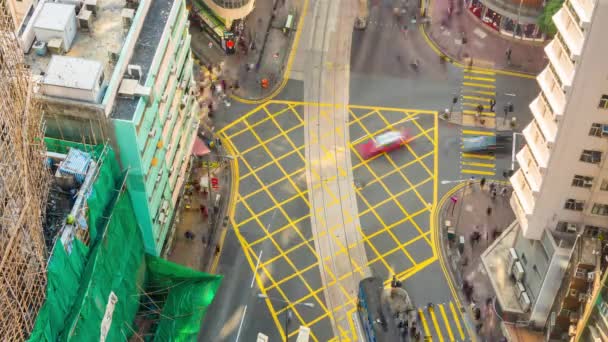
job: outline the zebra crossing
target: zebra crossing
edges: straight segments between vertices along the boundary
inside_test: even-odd
[[[462,120],[461,135],[461,143],[466,137],[483,136],[496,136],[496,116],[495,112],[491,110],[491,103],[496,97],[496,74],[492,71],[473,68],[464,69],[461,91]],[[469,153],[461,149],[460,156],[460,170],[462,175],[467,177],[476,176],[488,177],[496,175],[496,169],[495,156],[481,153]],[[482,109],[481,114],[477,113],[480,105]]]
[[[467,341],[467,335],[465,331],[465,324],[457,306],[452,302],[435,304],[430,309],[426,307],[417,308],[422,332],[421,336],[423,341],[445,341],[454,342]]]

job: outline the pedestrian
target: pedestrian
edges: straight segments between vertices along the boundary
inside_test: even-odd
[[[468,181],[468,185],[470,186],[473,191],[474,189],[474,185],[475,177],[473,176],[471,176]]]
[[[483,177],[482,178],[480,181],[480,189],[483,190],[484,190],[484,187],[486,183],[486,179],[487,178]]]
[[[480,117],[483,111],[483,106],[482,104],[478,104],[476,110],[477,108],[477,116]]]
[[[478,335],[481,331],[483,326],[483,323],[482,322],[478,322],[476,325],[475,330],[476,328],[476,332]]]
[[[214,255],[217,256],[218,256],[221,250],[219,245],[216,245]]]
[[[508,188],[506,187],[504,187],[502,188],[500,193],[501,197],[505,197],[507,196]]]
[[[488,206],[486,212],[487,216],[491,216],[492,212],[492,207],[490,206]]]
[[[512,50],[510,46],[509,49],[508,47],[505,54],[506,54],[507,63],[510,65],[511,64],[511,60]]]
[[[490,99],[490,104],[489,102],[490,107],[490,111],[494,112],[495,108],[496,102],[494,98]]]
[[[506,121],[508,116],[509,108],[510,107],[506,104],[503,108],[504,116],[504,120]]]
[[[494,200],[495,200],[497,195],[497,191],[496,188],[493,188],[491,191],[491,199]]]
[[[496,186],[497,185],[493,182],[490,182],[489,184],[489,188],[490,192],[494,190],[495,190]]]
[[[476,306],[473,311],[473,313],[475,321],[479,321],[481,317],[481,310],[480,308]]]

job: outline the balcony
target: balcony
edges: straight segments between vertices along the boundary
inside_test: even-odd
[[[542,181],[542,175],[539,166],[530,150],[529,146],[525,146],[517,153],[516,158],[530,187],[533,192],[539,192]]]
[[[533,120],[522,132],[526,140],[527,144],[531,151],[540,168],[547,169],[548,160],[550,155],[550,150],[548,144],[538,126],[534,120]]]
[[[566,43],[569,50],[573,53],[576,58],[580,57],[584,36],[581,29],[568,9],[564,6],[553,16],[553,20],[559,32]]]
[[[563,115],[566,101],[566,96],[559,83],[552,71],[550,67],[548,66],[537,76],[537,80],[544,95],[548,102],[548,103],[553,110],[555,115]]]
[[[510,203],[513,210],[515,214],[517,220],[523,232],[526,232],[528,228],[528,214],[526,214],[521,203],[518,198],[518,195],[514,192],[511,197],[510,199]]]
[[[529,106],[533,114],[535,119],[543,134],[547,138],[547,142],[554,143],[557,131],[557,127],[556,118],[553,113],[549,105],[544,97],[542,92],[537,98],[533,100]]]
[[[573,61],[570,58],[569,54],[562,44],[559,39],[554,39],[545,47],[545,51],[553,68],[553,69],[561,81],[562,85],[567,88],[571,87],[575,70]]]
[[[535,204],[535,200],[533,194],[521,168],[509,179],[513,187],[513,193],[517,200],[522,212],[526,218],[532,214]]]
[[[579,20],[579,23],[584,30],[589,27],[594,6],[593,0],[568,0],[567,5],[572,12],[576,13]]]

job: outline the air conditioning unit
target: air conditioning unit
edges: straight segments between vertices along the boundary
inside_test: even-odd
[[[149,137],[154,137],[156,134],[156,129],[152,129],[148,134]]]
[[[566,227],[566,231],[569,233],[576,233],[577,231],[577,225],[572,223],[568,223]]]
[[[524,270],[522,264],[518,261],[516,262],[515,262],[511,270],[511,275],[516,279],[514,280],[519,281],[523,280],[524,276]]]
[[[131,8],[123,8],[121,14],[122,21],[122,25],[124,30],[129,30],[132,24],[135,13],[135,10]]]
[[[526,312],[527,312],[530,310],[531,304],[530,298],[526,292],[523,292],[520,297],[519,300],[521,306],[523,311]]]
[[[578,301],[581,302],[581,303],[586,301],[588,297],[589,296],[585,293],[579,293],[578,297]]]
[[[158,216],[158,221],[161,225],[162,224],[165,222],[166,218],[165,214],[161,212]]]
[[[161,206],[161,210],[164,211],[166,211],[168,209],[169,203],[167,200],[164,200]]]
[[[597,272],[591,272],[587,273],[587,281],[589,282],[593,282],[595,278],[595,273]]]
[[[167,152],[168,151],[171,151],[172,144],[170,142],[166,147]]]
[[[168,93],[164,93],[166,94],[163,94],[161,98],[161,102],[164,103],[167,101],[168,97]]]
[[[518,300],[520,298],[522,293],[524,293],[526,289],[525,288],[522,282],[517,281],[519,282],[516,282],[516,288],[517,296]]]
[[[155,183],[159,183],[162,178],[162,176],[160,173],[158,176],[157,174],[157,178],[155,182]]]
[[[513,268],[514,263],[518,261],[519,259],[516,250],[513,248],[509,248],[508,255],[508,268],[511,269]]]
[[[141,79],[143,75],[143,71],[141,66],[139,65],[133,65],[131,64],[127,66],[127,72],[130,77],[139,81],[141,81]]]

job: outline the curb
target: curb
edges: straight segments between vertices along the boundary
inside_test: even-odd
[[[460,60],[447,53],[442,49],[438,45],[428,34],[426,31],[426,24],[420,24],[419,29],[421,32],[424,39],[434,52],[439,56],[443,56],[442,58],[451,64],[457,67],[464,69],[470,69],[471,67],[462,63],[464,62]],[[498,74],[523,78],[532,79],[536,79],[537,75],[535,74],[524,72],[505,70],[507,69],[496,69],[471,66],[476,70],[493,72]]]

